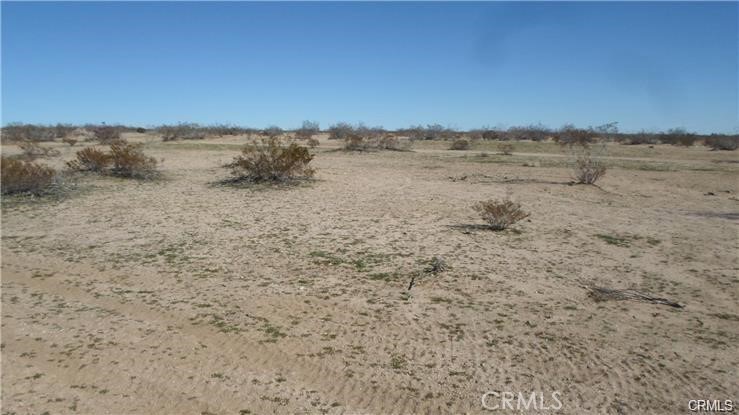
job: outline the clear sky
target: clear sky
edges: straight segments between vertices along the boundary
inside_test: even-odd
[[[2,1],[2,122],[72,123],[99,122],[147,125],[185,121],[204,123],[224,122],[259,127],[275,124],[291,129],[307,119],[320,122],[323,128],[336,121],[357,122],[394,128],[419,123],[438,123],[460,129],[540,123],[556,128],[567,122],[586,127],[618,120],[621,130],[684,128],[699,132],[738,132],[738,3],[643,3],[639,2],[515,3],[277,3],[197,2],[18,3]]]

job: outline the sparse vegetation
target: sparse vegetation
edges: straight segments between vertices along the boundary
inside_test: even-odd
[[[499,143],[497,147],[500,152],[504,155],[512,155],[513,153],[514,148],[513,144],[507,143]]]
[[[90,147],[81,150],[76,153],[76,159],[68,162],[67,165],[70,169],[78,171],[87,171],[112,175],[121,177],[143,179],[149,179],[153,177],[157,174],[157,161],[152,157],[147,156],[143,152],[141,144],[136,144],[119,141],[115,142],[110,145],[110,152],[105,152],[96,148]]]
[[[36,158],[45,157],[53,157],[59,155],[59,151],[55,149],[48,147],[42,146],[36,142],[30,141],[24,141],[18,144],[18,145],[22,151],[24,159],[32,160]]]
[[[78,141],[77,139],[69,137],[64,137],[61,141],[67,144],[71,147],[73,147]]]
[[[504,230],[516,223],[528,217],[530,215],[521,209],[521,205],[510,200],[489,200],[479,202],[472,206],[480,215],[483,220],[487,222],[492,230]]]
[[[732,151],[736,150],[739,146],[739,136],[716,135],[712,135],[704,139],[704,145],[708,146],[713,150],[719,150]]]
[[[308,121],[304,121],[301,128],[295,131],[295,138],[305,140],[311,139],[312,137],[320,132],[319,124],[316,122]]]
[[[0,162],[0,169],[2,194],[11,194],[26,193],[38,195],[43,193],[50,189],[54,183],[57,175],[56,171],[50,167],[30,161],[11,159],[3,156]]]
[[[147,156],[143,153],[142,145],[122,142],[117,142],[110,145],[112,164],[111,174],[122,177],[146,179],[153,177],[156,173],[157,162],[155,158]]]
[[[451,150],[469,150],[471,147],[470,141],[469,141],[465,139],[457,139],[451,144],[450,149]]]
[[[113,142],[117,141],[121,139],[121,132],[119,128],[113,126],[101,125],[102,126],[97,126],[92,129],[93,137],[101,144],[109,144]]]
[[[103,172],[110,166],[112,159],[111,155],[103,151],[93,147],[88,147],[76,152],[76,159],[66,163],[68,167],[73,170],[80,171]]]
[[[607,168],[598,158],[593,156],[591,150],[586,148],[579,152],[576,156],[574,170],[574,178],[577,184],[595,184],[599,179],[605,175]]]
[[[315,172],[309,165],[313,157],[307,149],[293,142],[283,146],[277,137],[267,137],[255,140],[243,148],[241,155],[237,157],[227,167],[231,168],[233,177],[229,182],[286,182],[311,178]]]

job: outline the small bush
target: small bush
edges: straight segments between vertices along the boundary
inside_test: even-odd
[[[679,128],[669,129],[667,132],[659,133],[657,137],[661,143],[689,147],[694,145],[698,138],[697,134],[688,133],[685,129]]]
[[[300,129],[296,130],[295,135],[296,139],[304,139],[306,140],[311,138],[320,132],[319,123],[315,122],[308,121],[304,121]]]
[[[29,161],[17,160],[3,157],[0,161],[0,182],[2,190],[2,194],[13,194],[22,193],[41,194],[48,190],[55,182],[56,172],[53,168]]]
[[[708,137],[704,141],[704,145],[709,147],[713,150],[720,150],[731,151],[736,150],[739,146],[739,136],[717,135],[713,135]]]
[[[122,177],[135,178],[150,178],[156,174],[156,170],[157,162],[155,158],[147,156],[142,152],[141,144],[134,144],[122,142],[117,142],[110,145],[111,150],[110,155],[112,162],[112,167],[111,174]]]
[[[92,132],[94,137],[99,143],[104,144],[109,144],[113,142],[117,141],[121,139],[120,129],[112,126],[103,125],[101,126],[93,127]]]
[[[458,139],[453,142],[449,148],[451,150],[469,150],[471,147],[471,142],[465,139]]]
[[[43,147],[35,142],[29,141],[25,141],[18,144],[23,153],[23,157],[30,160],[41,157],[53,157],[59,155],[59,151],[55,149],[47,147]]]
[[[318,139],[312,138],[308,138],[310,139],[307,139],[306,143],[309,148],[314,148],[318,146],[319,146],[320,142]]]
[[[347,123],[341,122],[334,125],[330,126],[328,130],[329,134],[329,139],[334,140],[346,140],[350,135],[354,133],[354,127]]]
[[[186,140],[200,140],[206,138],[206,133],[204,129],[197,124],[191,123],[180,123],[173,125],[163,125],[156,128],[157,133],[161,135],[163,141],[172,141],[181,139]]]
[[[78,141],[77,139],[69,137],[64,137],[61,141],[67,144],[71,147],[73,147]]]
[[[553,140],[561,145],[563,145],[587,147],[594,142],[597,135],[594,131],[587,129],[582,129],[576,128],[572,125],[569,124],[564,126],[554,134]]]
[[[585,151],[576,158],[574,170],[575,179],[578,184],[593,184],[606,174],[606,167],[597,159],[592,156],[589,151]]]
[[[275,138],[280,136],[284,134],[284,130],[281,128],[277,126],[271,126],[261,131],[261,135],[266,136],[271,138]]]
[[[500,152],[504,155],[512,155],[513,153],[514,148],[513,144],[507,143],[499,143],[497,147]]]
[[[492,230],[503,230],[521,220],[526,218],[530,215],[523,211],[520,204],[507,200],[498,201],[496,200],[480,201],[472,207],[479,213],[483,220],[487,222]]]
[[[71,161],[67,162],[67,166],[72,170],[81,171],[104,172],[110,165],[112,161],[111,155],[103,151],[92,147],[88,147],[81,150],[76,153],[76,159]]]
[[[269,137],[256,140],[251,144],[246,145],[242,150],[242,154],[234,159],[228,166],[232,169],[232,182],[241,182],[245,181],[258,183],[263,182],[283,182],[311,178],[316,171],[308,166],[313,157],[306,148],[291,142],[285,146],[280,145],[280,141],[275,137]]]

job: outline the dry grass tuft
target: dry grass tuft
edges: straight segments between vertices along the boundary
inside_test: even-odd
[[[472,207],[474,208],[489,225],[492,230],[503,230],[523,219],[527,218],[529,214],[523,211],[520,204],[514,202],[509,200],[488,200],[479,202]]]

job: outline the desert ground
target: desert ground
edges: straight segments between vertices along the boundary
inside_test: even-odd
[[[387,414],[506,413],[484,410],[480,398],[487,392],[541,393],[551,405],[551,393],[560,392],[561,414],[687,414],[689,399],[739,399],[739,197],[737,152],[711,151],[704,147],[608,145],[605,161],[610,169],[597,186],[572,185],[567,153],[554,143],[516,142],[513,156],[497,154],[495,143],[478,143],[470,151],[450,151],[448,142],[417,142],[412,151],[345,152],[323,136],[312,164],[317,170],[314,181],[290,187],[228,187],[216,183],[229,175],[222,166],[237,154],[246,137],[164,142],[151,135],[129,133],[127,139],[145,143],[145,152],[161,160],[162,178],[149,182],[83,174],[65,197],[29,199],[2,198],[2,414],[253,414],[276,413]],[[507,197],[519,202],[531,217],[502,232],[487,230],[471,205],[480,200]],[[637,301],[595,301],[588,293],[591,286],[637,290],[680,303],[684,309]],[[60,168],[81,147],[54,143],[62,155],[42,161]],[[433,257],[442,257],[450,269],[434,274],[422,271]],[[4,155],[18,150],[5,142]]]

